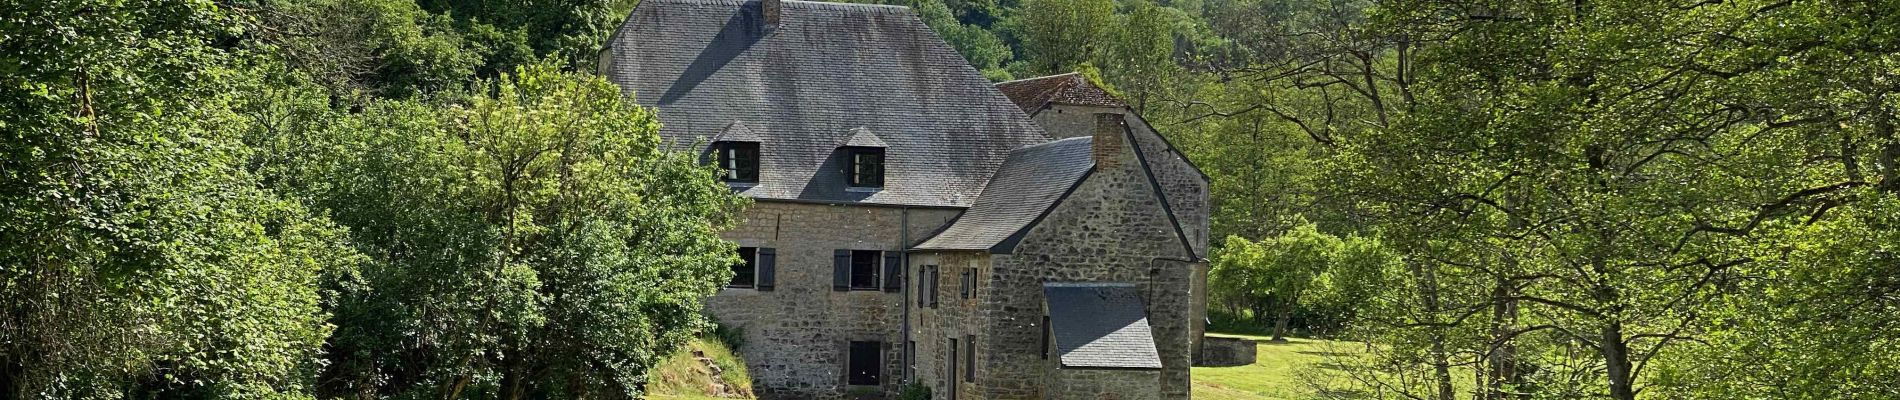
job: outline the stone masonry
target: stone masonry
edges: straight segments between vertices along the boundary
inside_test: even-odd
[[[741,225],[724,236],[742,246],[775,248],[778,255],[776,288],[771,291],[729,288],[708,300],[707,312],[720,323],[743,329],[746,343],[739,351],[745,358],[760,395],[769,398],[819,399],[837,398],[848,391],[842,379],[845,366],[843,346],[851,340],[885,342],[883,377],[902,377],[902,322],[905,294],[880,291],[832,291],[832,253],[837,249],[899,251],[937,230],[957,215],[959,209],[850,206],[759,201],[748,210]],[[886,378],[877,391],[895,390],[898,379]]]

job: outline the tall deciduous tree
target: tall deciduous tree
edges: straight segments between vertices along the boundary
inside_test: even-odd
[[[736,253],[716,232],[728,226],[742,203],[691,155],[661,152],[654,113],[638,106],[603,79],[557,72],[555,66],[532,66],[486,86],[463,103],[382,102],[302,142],[313,152],[290,162],[315,166],[295,189],[352,230],[355,244],[374,261],[362,271],[368,289],[345,298],[337,312],[338,334],[329,342],[334,355],[323,379],[327,395],[396,395],[510,397],[637,397],[647,368],[701,325],[700,302],[724,283]]]
[[[232,397],[296,396],[309,390],[320,344],[330,331],[323,308],[328,298],[319,284],[328,274],[345,274],[358,259],[342,242],[340,230],[296,204],[260,187],[259,178],[244,167],[251,151],[240,139],[250,121],[236,114],[247,69],[261,64],[242,47],[229,45],[245,34],[244,16],[208,2],[26,1],[0,6],[0,398]]]
[[[1022,41],[1033,73],[1060,73],[1072,71],[1093,59],[1096,53],[1104,43],[1102,39],[1113,25],[1114,5],[1113,0],[1025,0],[1020,8],[1016,34]]]

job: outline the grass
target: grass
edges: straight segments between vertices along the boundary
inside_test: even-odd
[[[1363,354],[1363,343],[1290,338],[1284,343],[1269,342],[1268,337],[1243,335],[1210,334],[1210,336],[1238,337],[1258,340],[1256,364],[1231,367],[1194,367],[1192,371],[1193,383],[1193,397],[1198,400],[1302,399],[1315,397],[1323,388],[1348,386],[1347,382],[1328,382],[1335,379],[1344,379],[1324,372],[1329,368],[1335,368],[1336,357],[1355,357]]]
[[[1286,342],[1272,342],[1264,336],[1210,333],[1209,336],[1239,337],[1258,341],[1256,362],[1250,365],[1230,367],[1193,367],[1192,372],[1192,393],[1195,400],[1372,399],[1393,397],[1394,393],[1375,393],[1349,375],[1343,366],[1371,362],[1364,343],[1315,339],[1288,338]],[[1456,367],[1454,385],[1460,393],[1468,393],[1472,386],[1469,370]],[[1393,377],[1382,374],[1384,381]]]
[[[653,380],[648,385],[647,399],[672,400],[701,400],[712,399],[753,398],[750,377],[746,370],[744,361],[718,340],[707,337],[693,340],[655,367],[651,376]],[[713,372],[704,363],[694,357],[694,350],[700,351],[722,370],[718,375],[729,387],[728,393],[738,393],[740,397],[722,397],[714,388]]]

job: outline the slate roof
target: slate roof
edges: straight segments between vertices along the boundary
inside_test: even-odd
[[[721,141],[746,142],[760,142],[764,139],[743,123],[739,121],[734,121],[721,131],[710,140],[714,142]]]
[[[1124,107],[1125,103],[1096,86],[1079,73],[1064,74],[1024,79],[998,83],[993,85],[1026,113],[1033,113],[1049,103],[1110,107]]]
[[[851,130],[851,135],[843,146],[852,147],[888,147],[890,146],[867,128],[860,127]]]
[[[602,55],[604,76],[634,94],[636,103],[659,108],[661,135],[669,149],[691,151],[737,120],[762,139],[760,183],[739,193],[761,199],[926,206],[969,207],[1012,149],[1050,141],[1047,135],[906,7],[783,0],[779,25],[766,29],[757,0],[643,0],[611,39]],[[874,193],[847,191],[841,147],[862,126],[887,145],[885,187]]]
[[[1000,253],[1008,253],[1020,235],[1052,208],[1089,174],[1094,165],[1091,151],[1092,137],[1075,137],[1014,150],[975,203],[943,231],[916,247],[921,250],[987,250]]]
[[[1045,283],[1043,288],[1050,314],[1050,321],[1059,361],[1063,367],[1104,368],[1162,368],[1141,295],[1132,284],[1108,283]]]

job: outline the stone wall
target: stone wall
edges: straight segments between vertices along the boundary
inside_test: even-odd
[[[1097,163],[1097,170],[1025,235],[1013,254],[991,256],[994,272],[984,277],[987,282],[980,301],[986,326],[978,341],[980,356],[976,387],[982,398],[1001,399],[1049,398],[1058,395],[1054,387],[1083,385],[1072,380],[1086,376],[1113,378],[1115,374],[1067,374],[1075,371],[1054,369],[1054,361],[1042,358],[1043,282],[1121,282],[1135,284],[1144,295],[1149,319],[1162,360],[1158,389],[1160,398],[1188,399],[1194,321],[1191,287],[1199,259],[1185,246],[1130,146],[1119,163]],[[1094,384],[1109,385],[1117,383],[1103,380]]]
[[[1089,135],[1096,129],[1094,115],[1101,113],[1123,113],[1123,122],[1132,135],[1134,147],[1140,151],[1140,157],[1148,163],[1148,171],[1165,194],[1168,205],[1188,242],[1195,250],[1196,259],[1204,259],[1207,255],[1211,209],[1209,198],[1209,183],[1186,157],[1141,117],[1126,108],[1052,104],[1032,114],[1032,118],[1055,138],[1064,138]],[[1204,332],[1206,309],[1206,265],[1202,264],[1195,276],[1191,288],[1192,309],[1195,320],[1191,328],[1192,343],[1198,353],[1200,338]]]
[[[832,291],[833,251],[839,249],[899,251],[909,248],[943,227],[961,211],[952,209],[816,204],[760,201],[747,211],[743,223],[723,236],[744,246],[776,248],[777,256],[776,288],[772,291],[727,288],[708,300],[706,311],[720,322],[744,330],[746,343],[739,351],[745,357],[757,391],[763,398],[824,399],[841,398],[846,390],[843,379],[847,344],[850,340],[885,342],[881,391],[898,389],[903,375],[903,347],[902,320],[907,293],[889,293],[881,291]]]
[[[1202,339],[1203,344],[1200,361],[1195,365],[1221,367],[1250,365],[1256,362],[1258,342],[1249,339],[1222,337],[1206,337]]]
[[[1205,257],[1209,239],[1209,217],[1212,211],[1208,198],[1208,183],[1194,166],[1156,130],[1138,115],[1125,108],[1053,104],[1033,114],[1033,119],[1054,137],[1058,139],[1092,134],[1095,121],[1092,116],[1098,113],[1123,113],[1125,123],[1134,136],[1134,145],[1140,148],[1142,157],[1146,160],[1168,199],[1169,206],[1179,221],[1185,235],[1199,256]]]
[[[983,334],[978,300],[984,298],[985,280],[977,279],[973,299],[964,299],[961,275],[965,270],[980,277],[991,273],[991,255],[981,251],[964,252],[934,252],[912,254],[910,270],[914,272],[910,287],[918,288],[922,274],[916,274],[927,266],[935,267],[938,275],[937,297],[938,301],[935,307],[913,308],[913,340],[917,347],[917,359],[912,366],[916,381],[932,387],[934,399],[974,399],[980,391],[975,389],[982,382],[967,382],[965,369],[971,355],[966,351],[968,339],[975,337],[979,347],[989,338]],[[951,338],[957,338],[959,349],[948,348],[948,343]],[[949,363],[953,350],[956,354],[957,364],[952,367]],[[959,393],[954,397],[947,391],[954,386]],[[949,381],[953,375],[959,380],[955,386]],[[914,293],[910,299],[915,307],[917,300]],[[953,367],[959,369],[953,374],[948,370]],[[985,358],[979,354],[977,361]]]
[[[1082,369],[1058,370],[1050,388],[1050,393],[1047,399],[1058,400],[1158,400],[1162,398],[1157,389],[1161,376],[1160,371],[1150,370]]]

